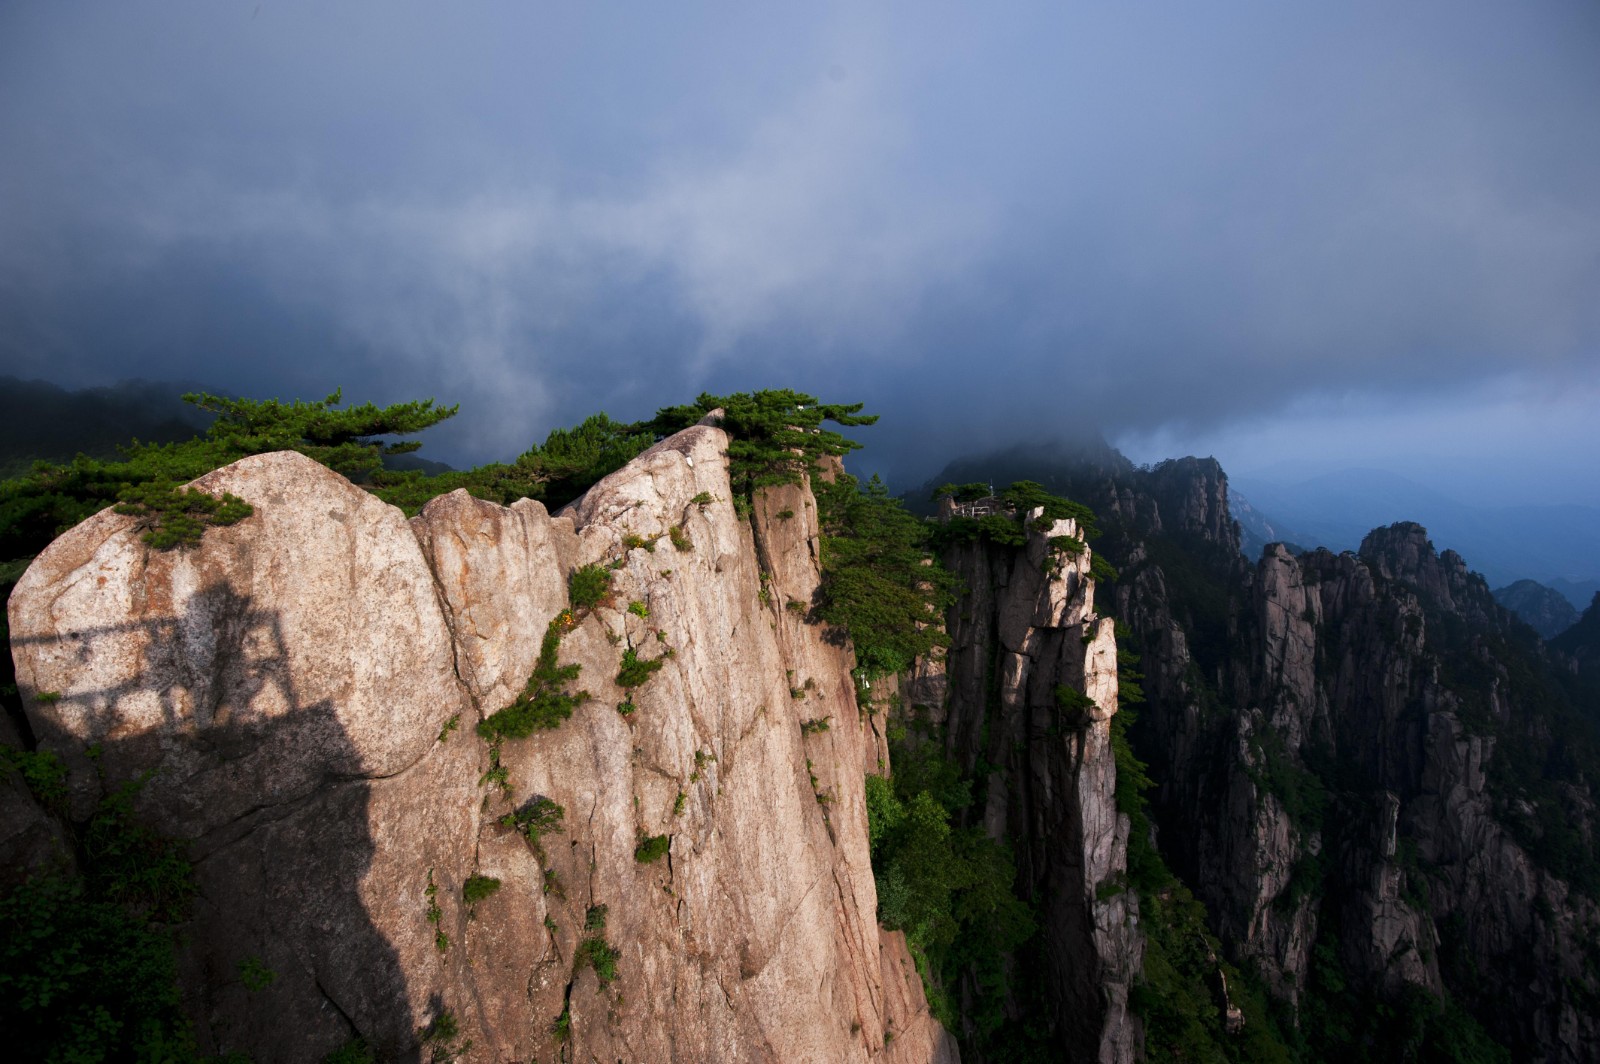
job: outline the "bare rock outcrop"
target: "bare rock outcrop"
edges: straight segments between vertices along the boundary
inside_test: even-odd
[[[247,1049],[260,1061],[315,1059],[359,1035],[385,1057],[416,1059],[429,1030],[468,1060],[784,1061],[956,1061],[955,1044],[931,1017],[902,939],[877,928],[862,782],[872,732],[859,726],[850,655],[805,616],[818,581],[816,505],[803,485],[768,490],[748,522],[732,509],[724,433],[702,425],[662,441],[555,517],[534,501],[501,508],[458,492],[432,501],[413,521],[298,454],[257,455],[209,475],[197,486],[246,498],[256,514],[185,551],[150,551],[130,518],[105,511],[64,535],[36,560],[11,597],[13,649],[31,723],[43,746],[68,762],[74,800],[84,806],[103,788],[148,775],[137,813],[154,827],[190,842],[201,888],[184,958],[186,987],[205,1049]],[[589,694],[561,726],[490,745],[475,726],[521,694],[553,635],[560,665],[580,668],[566,688]],[[567,577],[583,565],[607,566],[611,592],[593,608],[572,609]],[[246,963],[275,973],[269,987],[243,986]]]

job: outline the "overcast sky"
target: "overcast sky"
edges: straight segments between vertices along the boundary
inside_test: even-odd
[[[0,372],[80,386],[131,377],[195,380],[242,394],[396,400],[432,395],[463,408],[424,453],[460,462],[504,457],[599,408],[628,419],[706,391],[793,385],[832,401],[864,400],[886,417],[869,435],[873,463],[904,483],[965,449],[1096,428],[1144,460],[1198,449],[1241,471],[1333,463],[1474,476],[1552,501],[1600,503],[1600,242],[1600,5],[1592,3],[835,4],[319,3],[119,2],[0,4]]]

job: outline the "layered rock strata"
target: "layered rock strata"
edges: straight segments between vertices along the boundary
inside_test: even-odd
[[[205,1051],[247,1050],[259,1061],[313,1060],[359,1036],[386,1059],[462,1051],[466,1060],[791,1061],[956,1061],[954,1042],[931,1018],[901,936],[879,932],[866,832],[861,766],[876,759],[875,737],[859,724],[849,653],[804,617],[819,580],[815,503],[803,484],[768,490],[747,523],[731,507],[725,434],[703,425],[664,440],[555,517],[533,500],[502,508],[459,492],[434,500],[412,521],[310,460],[290,452],[251,457],[200,479],[198,488],[242,496],[256,513],[185,551],[145,548],[133,519],[105,511],[62,536],[30,567],[10,598],[13,651],[30,721],[42,747],[65,759],[79,814],[108,789],[144,778],[137,814],[157,830],[189,841],[200,889],[183,959],[183,982]],[[590,695],[561,726],[489,746],[475,726],[523,692],[551,633],[560,665],[581,668],[566,688]],[[569,574],[594,563],[611,572],[610,594],[591,608],[572,609]],[[269,986],[240,978],[254,964],[274,973]]]

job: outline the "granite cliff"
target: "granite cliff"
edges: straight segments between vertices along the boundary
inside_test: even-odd
[[[1520,1060],[1594,1060],[1600,981],[1595,945],[1600,913],[1594,901],[1594,796],[1582,761],[1592,733],[1551,675],[1549,655],[1453,551],[1436,552],[1420,525],[1402,524],[1372,532],[1355,555],[1268,546],[1253,567],[1238,555],[1238,531],[1226,520],[1226,479],[1213,461],[1165,463],[1124,496],[1123,571],[1115,608],[1144,650],[1150,705],[1135,737],[1159,785],[1155,797],[1161,852],[1208,905],[1215,930],[1232,955],[1258,973],[1271,995],[1288,1004],[1289,1039],[1322,1047],[1366,1045],[1381,1060],[1411,1039],[1450,1059],[1483,1041],[1478,1025]],[[1365,1032],[1348,1029],[1352,1013],[1387,1017]]]
[[[921,663],[905,687],[908,720],[939,738],[947,755],[980,780],[973,816],[993,838],[1010,841],[1017,855],[1017,893],[1034,908],[1040,929],[1024,968],[1043,985],[1028,1015],[1019,1001],[1010,1003],[1012,1020],[1037,1025],[1061,1059],[1123,1064],[1138,1057],[1137,1034],[1128,1012],[1128,991],[1141,965],[1137,897],[1124,888],[1129,821],[1118,809],[1110,723],[1118,707],[1117,647],[1112,620],[1096,614],[1092,555],[1074,518],[1042,522],[1036,511],[1025,515],[1026,542],[1009,546],[980,538],[950,543],[942,559],[964,590],[945,621],[952,642],[940,660]]]
[[[1126,734],[1150,777],[1148,838],[1129,836],[1129,867],[1159,859],[1172,875],[1146,876],[1139,897],[1146,956],[1129,1001],[1148,1055],[1165,1059],[1291,1059],[1592,1061],[1600,1044],[1600,868],[1592,768],[1599,757],[1600,684],[1594,682],[1592,627],[1581,623],[1548,646],[1502,607],[1459,554],[1437,551],[1420,525],[1401,524],[1371,532],[1357,553],[1301,552],[1270,543],[1254,563],[1244,557],[1223,471],[1214,460],[1188,458],[1141,469],[1103,450],[1078,456],[1019,451],[951,465],[934,482],[1024,476],[1094,507],[1104,531],[1095,548],[1122,570],[1099,598],[1118,623],[1123,654],[1140,657],[1147,702]],[[1170,903],[1188,888],[1203,905],[1184,935],[1193,942],[1189,960],[1231,960],[1239,971],[1177,1009],[1161,955],[1171,953]],[[1201,926],[1218,941],[1210,950],[1195,937]]]
[[[1197,1059],[1592,1060],[1600,1040],[1600,862],[1596,846],[1594,608],[1549,647],[1502,608],[1465,561],[1408,523],[1373,531],[1358,553],[1298,552],[1276,543],[1246,561],[1218,463],[1188,458],[1141,470],[1107,449],[1076,465],[1013,454],[1011,471],[1092,506],[1100,520],[1061,498],[942,526],[942,568],[919,567],[925,528],[899,545],[903,586],[959,588],[943,619],[943,646],[897,678],[868,684],[843,631],[822,623],[838,512],[824,535],[809,483],[767,484],[747,499],[730,481],[729,435],[708,422],[666,437],[555,514],[529,498],[504,507],[458,491],[431,500],[413,520],[300,453],[255,454],[199,479],[201,491],[241,497],[255,512],[176,551],[148,547],[137,518],[103,510],[35,558],[9,599],[10,642],[26,713],[0,770],[0,863],[7,886],[84,854],[82,825],[120,801],[137,847],[175,839],[194,866],[195,900],[184,908],[178,985],[203,1053],[245,1051],[258,1061],[318,1059],[360,1045],[381,1060],[924,1061],[971,1061]]]
[[[139,780],[134,816],[189,848],[199,887],[180,957],[185,1001],[203,1051],[245,1050],[259,1061],[311,1061],[359,1039],[385,1059],[954,1062],[955,1043],[932,1018],[902,936],[878,928],[862,773],[882,758],[877,735],[859,722],[850,650],[790,606],[811,601],[819,580],[816,507],[804,484],[764,489],[748,522],[733,511],[724,432],[704,425],[676,434],[638,457],[556,516],[529,499],[505,508],[458,492],[435,499],[412,521],[313,461],[288,451],[246,458],[200,479],[199,489],[243,497],[256,512],[186,550],[155,551],[141,543],[133,519],[106,510],[65,534],[34,561],[10,597],[11,652],[38,747],[65,761],[70,805],[81,816],[105,793]],[[489,743],[476,726],[503,707],[560,693],[574,712],[560,727]],[[8,857],[47,860],[50,830],[10,788]],[[573,603],[568,578],[589,566],[610,574],[605,594]]]

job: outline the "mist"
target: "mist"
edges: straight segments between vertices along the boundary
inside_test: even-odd
[[[0,372],[80,388],[132,377],[197,380],[237,394],[460,402],[463,414],[436,431],[423,454],[460,464],[505,457],[596,410],[631,419],[700,393],[785,385],[882,413],[862,466],[912,484],[957,452],[1101,433],[1141,460],[1194,450],[1249,474],[1275,462],[1373,465],[1475,491],[1516,490],[1545,502],[1596,503],[1600,430],[1588,424],[1600,375],[1600,10],[1587,3],[1279,6],[1159,4],[1115,13],[1075,6],[819,5],[787,14],[719,6],[590,10],[549,6],[250,3],[8,5],[0,27]]]

